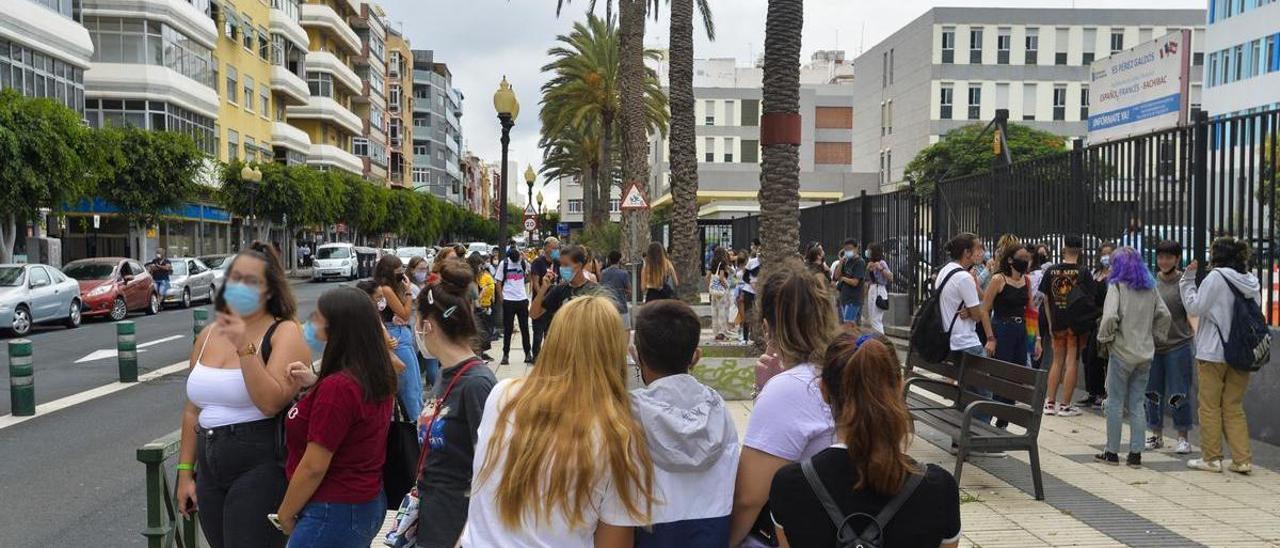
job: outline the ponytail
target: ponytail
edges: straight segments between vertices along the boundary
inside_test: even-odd
[[[430,319],[441,329],[450,340],[467,343],[478,334],[471,300],[468,295],[469,289],[475,278],[474,271],[469,264],[458,261],[450,261],[440,267],[439,271],[429,279],[427,285],[419,295],[417,301],[418,312],[422,319]]]
[[[851,461],[858,474],[854,489],[868,489],[884,496],[891,496],[899,491],[907,475],[917,468],[906,452],[906,446],[912,431],[912,423],[902,397],[902,383],[901,368],[893,351],[876,335],[843,334],[829,348],[822,377],[824,389],[833,411],[838,437],[847,444]]]

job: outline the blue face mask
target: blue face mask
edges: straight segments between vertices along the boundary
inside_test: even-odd
[[[566,282],[574,278],[574,271],[572,267],[564,266],[559,267],[559,272],[561,280]]]
[[[989,262],[992,258],[992,253],[989,251],[984,251],[984,260]]]
[[[249,316],[261,309],[260,292],[258,288],[240,282],[228,281],[224,287],[223,298],[229,309],[240,316]]]
[[[1104,255],[1100,257],[1100,260],[1101,266],[1106,267],[1110,266],[1111,258],[1109,255]]]
[[[851,250],[845,250],[843,254],[846,259],[850,259],[854,257],[855,253]]]
[[[309,321],[304,325],[303,332],[304,338],[307,344],[310,348],[314,357],[323,355],[326,342],[317,338],[317,329],[313,321]]]
[[[553,249],[550,254],[550,258],[553,260],[558,260],[560,256],[560,252],[559,249]]]
[[[413,275],[414,281],[419,284],[424,283],[426,280],[428,273],[426,272],[419,272],[415,271]]]

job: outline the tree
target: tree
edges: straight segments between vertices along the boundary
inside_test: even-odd
[[[994,135],[991,131],[985,133],[983,124],[970,124],[950,131],[940,140],[919,152],[905,167],[904,178],[916,193],[922,195],[931,195],[940,181],[990,171],[994,156],[993,143]],[[1011,156],[1016,161],[1024,160],[1065,151],[1065,140],[1061,136],[1027,126],[1010,123],[1006,137]]]
[[[642,197],[648,200],[647,186],[649,177],[648,148],[645,114],[644,79],[648,70],[644,64],[644,37],[647,11],[651,0],[617,0],[619,7],[620,26],[619,91],[623,153],[622,174],[624,188],[634,185]],[[626,210],[622,215],[624,233],[621,250],[625,261],[636,262],[650,242],[649,210]],[[799,43],[798,32],[795,39]]]
[[[60,209],[84,196],[93,185],[92,179],[100,169],[98,148],[93,146],[92,134],[74,111],[52,100],[25,98],[13,89],[2,89],[0,93],[0,262],[11,263],[20,220],[34,218],[40,208]]]
[[[252,239],[267,240],[275,227],[295,224],[309,215],[306,206],[311,194],[320,191],[303,180],[313,168],[301,166],[289,166],[272,162],[253,165],[263,174],[260,182],[247,181],[242,178],[242,171],[248,164],[238,160],[221,166],[221,187],[218,193],[219,200],[225,208],[244,219],[251,219],[256,232]]]
[[[698,296],[701,285],[700,266],[701,251],[697,234],[697,202],[698,180],[696,149],[695,104],[693,85],[693,11],[695,0],[670,0],[669,86],[671,115],[670,130],[670,161],[672,206],[671,243],[673,260],[680,282],[677,293],[684,301],[693,302]],[[714,24],[707,0],[696,0],[708,39],[715,40]]]
[[[126,127],[108,126],[97,131],[97,143],[104,160],[95,194],[118,207],[121,215],[129,224],[131,233],[131,244],[136,241],[138,245],[132,247],[134,256],[140,259],[144,254],[144,240],[137,239],[138,229],[153,225],[168,212],[178,209],[198,192],[206,158],[189,135],[165,131],[150,131],[130,126]]]
[[[799,97],[799,59],[803,21],[803,0],[769,0],[767,10],[763,75],[761,135],[762,154],[759,199],[761,209],[759,230],[762,247],[763,270],[769,270],[797,254],[799,247],[799,158],[800,132]]]

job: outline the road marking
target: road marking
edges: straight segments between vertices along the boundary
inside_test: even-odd
[[[189,362],[185,360],[180,362],[140,375],[137,382],[128,383],[116,382],[88,390],[49,402],[37,405],[33,416],[16,417],[12,415],[0,415],[0,430],[77,405],[115,393],[168,375],[186,370],[189,366]]]
[[[77,364],[104,359],[117,357],[117,349],[106,349],[96,350],[73,362]],[[185,335],[174,335],[168,337],[136,345],[136,348],[142,351],[141,349],[163,343],[179,339],[185,338]]]

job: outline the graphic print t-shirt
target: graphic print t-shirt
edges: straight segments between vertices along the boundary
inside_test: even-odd
[[[529,300],[525,286],[528,269],[528,265],[523,260],[513,261],[504,258],[498,265],[497,270],[499,275],[498,279],[502,284],[502,299],[508,301],[518,301]]]
[[[1073,309],[1071,298],[1073,290],[1080,286],[1089,304],[1092,305],[1096,284],[1090,274],[1083,268],[1076,264],[1060,263],[1046,269],[1038,289],[1045,296],[1045,304],[1053,331],[1062,331],[1070,328],[1075,329],[1080,327],[1079,307]]]

